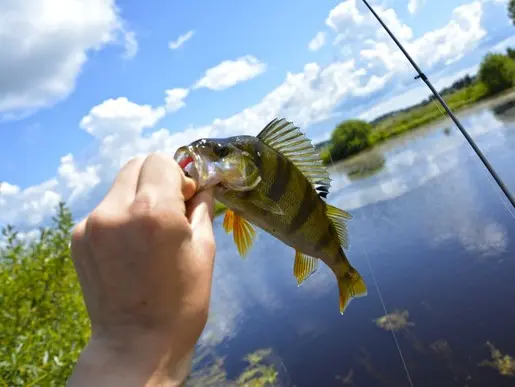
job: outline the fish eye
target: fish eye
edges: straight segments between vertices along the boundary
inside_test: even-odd
[[[219,157],[223,157],[227,156],[229,152],[229,148],[220,144],[215,144],[215,145],[213,148],[213,152]]]

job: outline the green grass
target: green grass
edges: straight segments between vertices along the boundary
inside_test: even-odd
[[[405,112],[393,116],[379,122],[375,126],[370,139],[372,145],[376,144],[390,138],[417,128],[421,127],[446,116],[444,109],[440,105],[438,101],[434,101],[423,106],[413,108]],[[478,82],[470,86],[449,94],[443,97],[448,106],[455,112],[468,107],[486,97],[487,93],[486,87],[482,83]]]
[[[416,106],[407,110],[381,120],[375,124],[369,137],[368,145],[361,150],[369,149],[376,145],[389,139],[412,130],[417,129],[448,116],[438,101],[434,101],[421,106]],[[443,98],[449,107],[455,112],[465,109],[482,100],[488,96],[488,91],[485,85],[478,81],[469,86],[443,96]],[[320,156],[325,164],[331,163],[331,149],[332,145],[330,142],[329,146],[320,151]],[[340,159],[332,157],[333,162],[340,161],[356,154],[350,154]]]

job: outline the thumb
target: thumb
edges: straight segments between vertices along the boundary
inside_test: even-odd
[[[199,192],[186,203],[187,211],[187,216],[193,231],[193,242],[200,248],[200,252],[204,255],[213,256],[215,252],[215,245],[213,229],[214,205],[213,190],[206,190]]]

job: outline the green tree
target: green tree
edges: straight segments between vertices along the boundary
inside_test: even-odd
[[[508,4],[508,14],[510,18],[511,19],[513,24],[515,25],[515,0],[510,0]]]
[[[69,245],[73,224],[71,211],[61,202],[50,227],[40,229],[39,236],[31,241],[25,241],[14,227],[6,226],[2,231],[0,253],[0,386],[65,386],[80,353],[90,336],[90,325],[77,276],[71,258]],[[275,386],[278,372],[274,365],[268,365],[264,362],[271,351],[259,350],[247,356],[245,360],[249,363],[242,371],[237,380],[229,380],[223,364],[196,369],[192,374],[187,386]],[[203,356],[202,352],[196,354],[194,364],[198,365]],[[212,353],[211,348],[206,348],[207,353]]]
[[[507,56],[500,54],[495,54],[491,53],[486,55],[481,63],[479,71],[479,78],[486,86],[490,95],[498,93],[507,89],[515,85],[515,61],[512,60]]]
[[[506,55],[513,60],[515,60],[515,49],[511,48],[507,48]]]
[[[332,134],[331,156],[334,161],[342,159],[355,154],[371,146],[370,135],[372,131],[372,125],[365,121],[352,119],[354,120],[348,120],[341,123],[336,127]]]
[[[70,256],[69,242],[73,223],[71,213],[62,202],[50,228],[41,228],[37,239],[26,243],[11,225],[4,228],[3,235],[6,246],[0,250],[0,304],[2,304],[0,338],[0,384],[11,386],[43,385],[48,386],[63,386],[89,336],[89,322],[80,292],[80,288]]]

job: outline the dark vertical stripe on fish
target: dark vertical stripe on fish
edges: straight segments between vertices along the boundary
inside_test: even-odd
[[[316,210],[318,202],[318,196],[314,195],[314,188],[308,180],[304,179],[305,187],[301,203],[300,204],[299,210],[294,217],[289,227],[289,231],[293,232],[300,229],[303,225],[309,218],[312,212]]]
[[[288,165],[288,160],[283,156],[275,152],[274,152],[276,159],[277,166],[273,180],[273,182],[270,187],[268,195],[271,200],[277,203],[281,198],[286,188],[290,178],[292,167]]]
[[[328,247],[331,243],[334,237],[335,237],[333,232],[330,232],[333,230],[329,227],[327,227],[325,232],[323,232],[320,234],[315,246],[315,250],[318,251],[323,251],[323,249]]]

